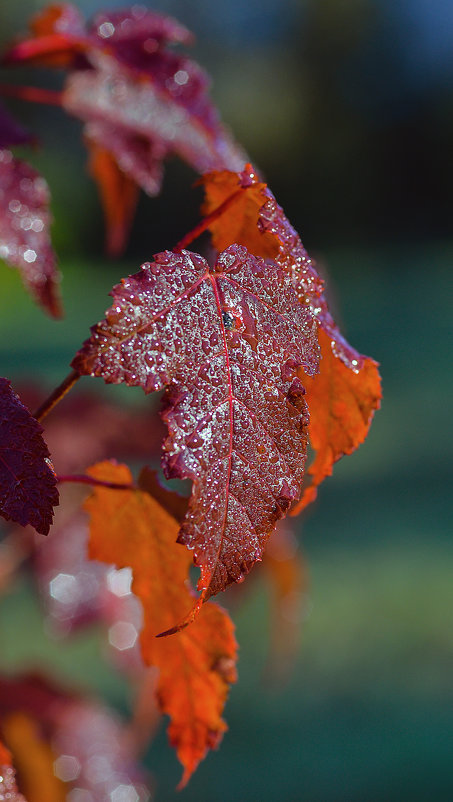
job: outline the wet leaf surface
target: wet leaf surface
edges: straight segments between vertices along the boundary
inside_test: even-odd
[[[192,479],[193,485],[189,508],[179,533],[179,541],[193,550],[195,563],[201,567],[200,588],[203,600],[241,579],[262,556],[264,546],[275,525],[300,494],[306,450],[307,419],[303,385],[295,373],[302,367],[309,375],[318,369],[318,348],[314,324],[309,312],[300,305],[286,273],[275,264],[267,265],[238,246],[232,246],[221,255],[212,269],[201,256],[188,252],[159,254],[138,273],[124,280],[112,292],[114,303],[72,362],[73,367],[82,374],[101,376],[107,382],[141,386],[146,392],[166,388],[163,417],[170,432],[164,444],[163,468],[167,476]]]

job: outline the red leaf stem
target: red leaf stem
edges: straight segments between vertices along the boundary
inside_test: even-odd
[[[96,486],[105,487],[118,490],[131,490],[136,489],[135,483],[119,483],[104,481],[85,474],[75,474],[73,475],[57,475],[57,483],[76,483],[87,484],[91,486]]]
[[[80,377],[80,375],[77,371],[73,370],[55,390],[49,396],[38,409],[34,415],[35,420],[40,421],[53,409],[72,387]]]
[[[210,228],[213,222],[225,212],[230,206],[234,204],[243,193],[245,189],[241,188],[228,197],[224,202],[205,217],[189,232],[179,241],[173,249],[173,252],[179,253],[195,240],[203,233]]]

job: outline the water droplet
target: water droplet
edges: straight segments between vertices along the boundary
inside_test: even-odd
[[[98,28],[98,32],[101,37],[105,39],[110,37],[114,34],[115,30],[113,23],[109,22],[103,22]]]
[[[174,80],[177,84],[181,86],[185,85],[188,81],[189,77],[188,73],[184,70],[179,70],[175,73],[174,78]]]
[[[35,262],[37,258],[37,254],[35,250],[31,249],[27,249],[24,253],[23,258],[24,256],[24,259],[27,263],[31,263]]]

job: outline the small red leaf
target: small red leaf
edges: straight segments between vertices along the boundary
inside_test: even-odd
[[[24,526],[30,524],[40,533],[46,535],[52,522],[54,506],[58,505],[58,492],[56,486],[56,478],[49,459],[49,452],[42,436],[42,428],[22,404],[6,379],[0,377],[0,514],[7,520],[12,520]]]
[[[47,184],[40,174],[27,164],[14,158],[12,152],[3,148],[0,152],[0,258],[4,260],[11,266],[19,269],[24,283],[37,302],[41,305],[54,317],[60,317],[62,313],[58,289],[59,275],[49,233],[51,218],[49,207],[49,192]]]
[[[268,265],[239,246],[230,246],[210,269],[203,257],[184,251],[178,255],[167,252],[156,256],[154,261],[113,289],[114,304],[73,361],[73,367],[82,374],[99,375],[109,382],[142,386],[146,392],[166,388],[164,418],[170,433],[164,445],[164,469],[168,477],[190,478],[193,482],[192,498],[178,539],[194,551],[194,562],[202,568],[199,586],[205,599],[241,579],[262,556],[264,546],[275,525],[300,494],[306,450],[306,411],[303,386],[295,374],[302,365],[309,375],[318,370],[318,348],[312,316],[299,303],[286,273],[275,264]]]

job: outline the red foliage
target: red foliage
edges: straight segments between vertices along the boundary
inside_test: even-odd
[[[351,347],[341,334],[328,309],[323,283],[300,239],[265,183],[261,181],[221,122],[208,94],[208,79],[198,65],[172,47],[192,41],[189,32],[177,22],[137,6],[121,12],[103,12],[86,24],[75,5],[62,4],[47,7],[31,23],[31,38],[12,47],[4,61],[63,68],[69,72],[62,93],[25,88],[22,97],[52,100],[83,121],[91,172],[99,186],[107,221],[109,253],[119,255],[129,234],[140,187],[152,196],[160,190],[164,159],[175,153],[201,173],[206,195],[201,223],[172,250],[163,252],[112,289],[113,303],[71,362],[73,371],[31,417],[5,378],[0,380],[0,515],[47,535],[58,499],[57,482],[39,422],[82,375],[101,376],[106,382],[140,386],[146,393],[163,390],[163,420],[168,430],[162,451],[165,477],[192,481],[190,500],[164,489],[151,469],[142,470],[136,485],[127,466],[102,461],[84,473],[60,475],[59,481],[95,486],[84,506],[90,517],[89,557],[105,564],[132,569],[132,588],[145,611],[140,652],[121,666],[155,694],[157,706],[147,700],[133,719],[148,736],[158,710],[170,716],[169,737],[184,768],[183,786],[208,750],[218,745],[226,728],[222,715],[230,685],[236,680],[237,646],[230,617],[208,598],[241,580],[260,559],[278,520],[307,506],[338,458],[353,451],[364,439],[381,396],[377,364]],[[11,748],[29,799],[63,800],[65,790],[53,771],[54,749],[75,758],[79,768],[77,789],[94,800],[110,798],[121,785],[130,751],[144,736],[132,732],[125,748],[120,725],[77,701],[32,683],[19,683],[21,703],[0,679],[0,708],[3,738]],[[33,169],[15,159],[8,148],[32,141],[28,134],[0,109],[0,256],[19,269],[34,298],[54,316],[59,315],[58,276],[48,233],[50,223],[48,187]],[[87,463],[116,454],[136,460],[155,458],[158,432],[148,413],[119,412],[106,403],[80,398],[50,421],[47,437],[63,471],[85,471]],[[84,545],[87,531],[76,492],[60,517],[47,551],[26,543],[40,587],[77,587],[77,593],[47,603],[47,610],[68,629],[86,620],[110,620],[119,607],[104,599],[105,582],[116,570],[92,563],[92,573],[86,570]],[[276,595],[274,646],[288,663],[296,638],[295,624],[307,577],[291,536],[283,531],[274,540],[266,562]],[[219,254],[213,266],[184,247],[207,229]],[[99,759],[112,768],[94,789],[88,765],[100,731]],[[5,791],[20,802],[7,750],[0,745]],[[302,488],[308,437],[314,454],[308,487]],[[197,599],[188,581],[192,558],[201,571]],[[133,796],[141,800],[143,787],[131,774]],[[5,573],[9,579],[23,557],[15,555]],[[160,671],[145,679],[142,661]],[[106,745],[105,730],[118,733]]]

